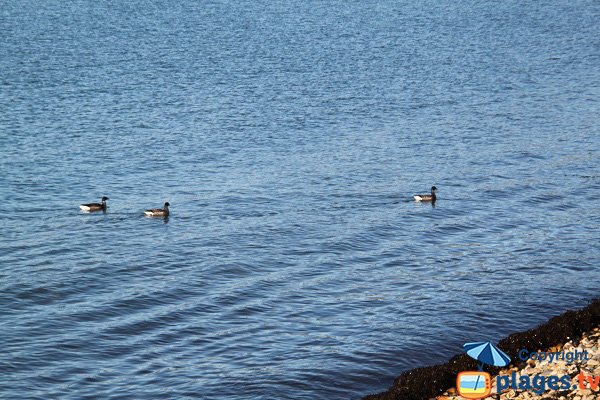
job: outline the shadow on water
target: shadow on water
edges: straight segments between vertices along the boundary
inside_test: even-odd
[[[162,221],[164,224],[168,224],[170,216],[169,215],[165,216],[150,216],[144,215],[144,218],[150,220]]]

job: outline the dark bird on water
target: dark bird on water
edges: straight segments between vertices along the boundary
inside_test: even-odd
[[[169,214],[169,208],[170,204],[169,202],[165,202],[164,204],[164,208],[162,209],[158,208],[146,210],[144,213],[146,216],[153,217],[167,217]]]
[[[81,204],[79,208],[83,211],[91,212],[96,211],[106,211],[107,207],[106,202],[109,198],[105,196],[103,196],[101,200],[101,203],[93,203]]]
[[[436,200],[436,193],[437,189],[434,185],[431,188],[431,194],[427,194],[415,195],[414,196],[415,201],[420,202],[435,202]]]

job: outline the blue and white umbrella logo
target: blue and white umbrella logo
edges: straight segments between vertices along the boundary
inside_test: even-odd
[[[482,370],[484,364],[500,367],[507,366],[511,361],[509,356],[490,342],[475,342],[464,344],[463,348],[469,356],[480,362],[479,369]]]

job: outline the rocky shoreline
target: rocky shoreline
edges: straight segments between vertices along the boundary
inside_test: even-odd
[[[490,396],[484,400],[505,399],[529,399],[592,400],[600,397],[600,349],[600,327],[596,327],[590,332],[586,334],[577,342],[570,340],[563,345],[558,345],[537,354],[543,354],[544,359],[528,359],[524,368],[514,367],[500,371],[492,380],[493,384]],[[456,388],[453,388],[432,400],[464,400],[456,392]],[[576,357],[572,360],[551,356],[561,354],[581,355],[585,357]],[[554,376],[552,387],[559,387],[559,390],[549,388],[549,379]],[[501,382],[502,386],[500,396],[498,396],[497,382]],[[524,379],[521,386],[528,386],[528,388],[519,388],[520,378]],[[564,385],[558,378],[567,377]],[[531,377],[542,376],[535,381]],[[514,387],[509,387],[512,381]]]
[[[507,369],[485,368],[493,377],[492,395],[488,399],[561,399],[588,400],[600,398],[600,391],[591,389],[591,384],[587,379],[600,376],[600,298],[592,301],[584,308],[573,311],[568,311],[531,330],[510,335],[498,343],[498,347],[510,356],[512,363]],[[445,364],[417,368],[403,372],[386,392],[365,396],[362,400],[427,400],[431,399],[446,400],[461,399],[453,388],[456,384],[456,377],[460,371],[477,371],[477,362],[464,353],[453,357]],[[569,389],[551,391],[549,386],[543,391],[533,388],[520,390],[512,381],[522,375],[569,376],[570,380]],[[523,361],[518,357],[521,349],[528,349],[533,352],[542,351],[587,351],[588,359],[572,362],[533,360]],[[504,376],[500,382],[511,381],[509,386],[498,395],[496,389],[496,375]]]

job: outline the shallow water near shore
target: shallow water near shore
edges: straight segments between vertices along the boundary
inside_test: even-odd
[[[581,306],[598,294],[600,250],[600,141],[600,50],[597,33],[600,5],[592,1],[524,4],[517,2],[328,2],[184,2],[176,4],[140,2],[64,3],[4,2],[0,8],[0,189],[2,220],[0,243],[0,398],[120,398],[343,399],[384,390],[403,369],[445,361],[467,341],[496,340],[509,333],[530,328],[571,307]],[[98,200],[108,195],[108,213],[81,213],[77,205]],[[145,218],[142,210],[161,206],[165,200],[172,204],[169,220]],[[434,184],[439,188],[436,205],[413,203],[412,194],[426,192]]]

